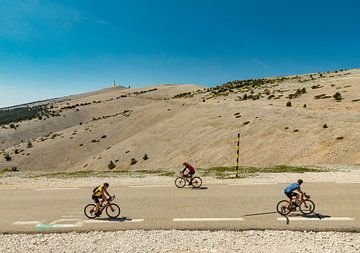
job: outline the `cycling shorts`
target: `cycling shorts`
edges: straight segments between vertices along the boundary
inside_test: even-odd
[[[102,199],[102,196],[98,196],[100,197],[93,195],[92,194],[92,199],[93,199],[95,203],[100,203],[100,199]]]
[[[284,193],[287,197],[291,199],[293,197],[299,195],[297,193],[293,192],[284,192]]]

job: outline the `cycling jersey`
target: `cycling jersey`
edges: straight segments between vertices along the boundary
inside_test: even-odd
[[[190,174],[194,174],[195,173],[195,169],[189,164],[188,163],[184,163],[184,166],[188,169]]]
[[[100,186],[95,190],[93,195],[97,197],[101,197],[104,189],[102,188],[104,187]]]
[[[295,183],[288,185],[284,190],[285,193],[291,193],[296,190],[299,190],[300,189],[300,185],[298,183]]]

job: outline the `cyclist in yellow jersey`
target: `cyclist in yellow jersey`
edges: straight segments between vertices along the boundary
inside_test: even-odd
[[[106,199],[107,199],[106,196],[107,194],[108,198],[112,198],[111,197],[107,190],[109,186],[109,184],[108,183],[104,183],[103,186],[99,186],[93,190],[93,193],[92,198],[94,201],[96,205],[96,210],[95,208],[96,213],[94,214],[98,215],[99,214],[100,204],[101,206]],[[101,197],[101,201],[100,203],[100,199]]]

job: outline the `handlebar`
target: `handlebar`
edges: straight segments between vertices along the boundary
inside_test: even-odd
[[[109,202],[113,201],[115,199],[115,195],[112,196],[108,199],[106,200]]]

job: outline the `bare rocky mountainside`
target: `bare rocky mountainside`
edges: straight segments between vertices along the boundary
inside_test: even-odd
[[[240,163],[244,165],[264,166],[273,165],[360,164],[360,69],[349,70],[293,76],[229,82],[223,85],[211,88],[189,85],[162,85],[137,89],[128,89],[116,87],[77,96],[54,100],[39,106],[33,119],[16,122],[5,122],[3,117],[0,127],[0,167],[16,166],[23,171],[67,171],[90,170],[128,170],[170,168],[179,167],[184,160],[194,164],[198,167],[234,166],[236,157],[236,133],[241,132]]]

